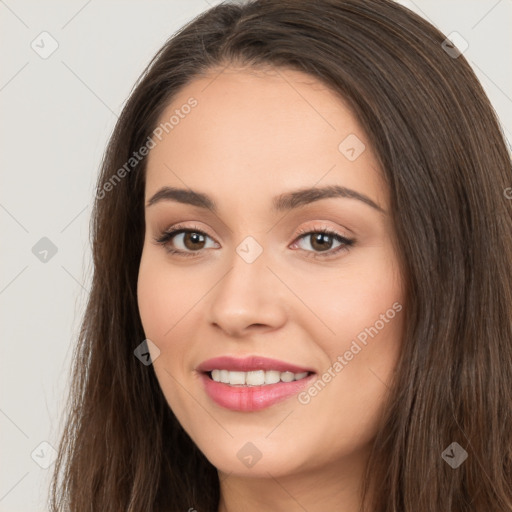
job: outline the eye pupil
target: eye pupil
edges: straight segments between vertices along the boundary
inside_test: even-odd
[[[330,249],[332,245],[332,235],[322,233],[318,233],[313,236],[312,247],[321,251]]]
[[[184,238],[184,243],[187,248],[193,250],[198,249],[197,244],[200,243],[204,244],[204,238],[205,238],[202,234],[194,232],[186,232]],[[187,242],[191,242],[191,247],[189,246]],[[201,248],[203,247],[198,247]]]

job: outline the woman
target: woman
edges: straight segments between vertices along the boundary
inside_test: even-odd
[[[93,223],[94,281],[76,355],[68,418],[52,485],[51,510],[72,510],[153,511],[314,510],[367,511],[512,511],[512,204],[507,193],[512,183],[511,163],[494,111],[465,58],[445,42],[446,37],[418,16],[388,0],[258,0],[241,5],[224,3],[205,12],[174,35],[153,59],[127,102],[107,148],[98,184]]]

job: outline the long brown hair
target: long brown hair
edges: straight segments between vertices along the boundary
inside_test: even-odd
[[[512,163],[493,108],[464,56],[446,52],[445,36],[419,16],[389,0],[258,0],[221,4],[201,14],[170,38],[146,68],[121,114],[105,153],[91,225],[94,271],[91,293],[75,352],[66,423],[52,481],[50,510],[93,511],[217,511],[219,496],[218,473],[183,430],[165,400],[151,365],[145,366],[134,355],[134,349],[145,339],[137,307],[136,284],[144,236],[144,188],[145,160],[125,166],[153,132],[164,109],[187,83],[204,73],[232,64],[295,69],[310,74],[325,83],[351,106],[373,146],[390,191],[392,216],[398,239],[397,248],[406,285],[406,314],[403,347],[382,424],[375,440],[365,479],[369,510],[387,512],[512,511],[512,201],[506,192],[512,185]],[[467,451],[467,460],[454,469],[443,455],[449,447]]]

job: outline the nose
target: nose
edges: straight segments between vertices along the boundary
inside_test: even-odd
[[[210,324],[220,329],[229,336],[240,338],[253,335],[256,331],[260,333],[277,329],[281,327],[286,323],[287,313],[287,298],[285,285],[275,276],[278,274],[264,252],[254,261],[249,263],[236,253],[230,262],[232,266],[224,275],[209,295],[208,319]]]

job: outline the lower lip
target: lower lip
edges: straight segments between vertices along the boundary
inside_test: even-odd
[[[249,412],[261,410],[297,394],[315,378],[315,374],[299,380],[290,382],[281,382],[273,384],[258,386],[233,386],[223,383],[217,382],[210,378],[208,374],[202,372],[201,377],[207,394],[214,402],[223,407],[235,411]]]

